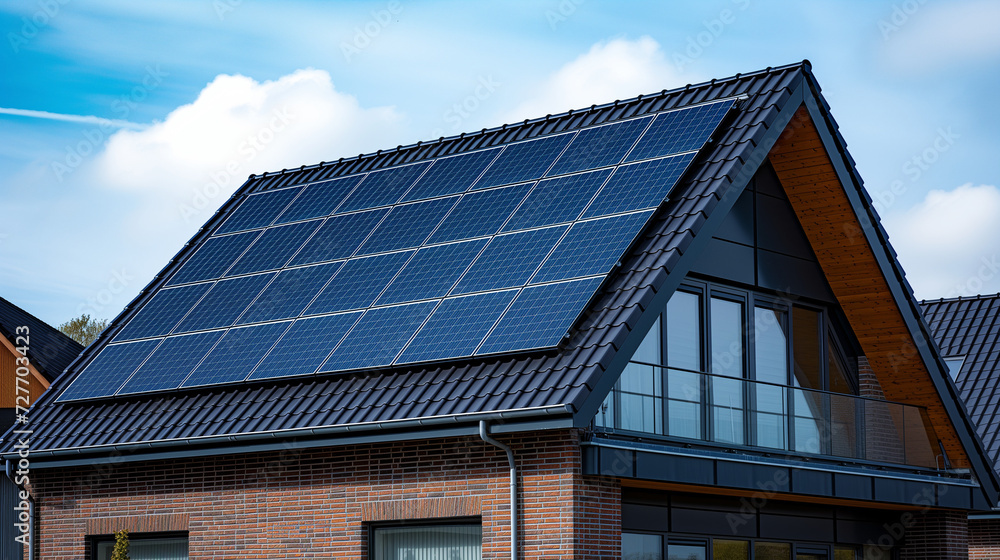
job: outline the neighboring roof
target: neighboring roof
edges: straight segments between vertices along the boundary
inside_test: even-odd
[[[1000,469],[1000,375],[1000,294],[992,295],[921,301],[925,319],[943,357],[965,357],[964,363],[955,377],[955,381],[970,417],[978,429],[979,435],[995,468]]]
[[[21,346],[16,339],[17,327],[27,326],[30,334],[30,361],[49,381],[53,380],[68,367],[73,360],[83,351],[84,347],[60,331],[20,308],[5,299],[0,298],[0,333],[16,346]]]
[[[849,155],[811,73],[808,61],[516,124],[321,165],[250,178],[113,323],[39,404],[33,416],[32,465],[65,465],[107,460],[108,454],[128,452],[124,460],[261,450],[280,447],[291,439],[300,446],[476,433],[472,420],[495,420],[497,432],[587,425],[657,315],[645,311],[661,309],[800,108],[808,105],[829,156],[837,160],[839,178],[851,193],[850,206],[873,217],[863,232],[883,265],[893,299],[899,302],[913,336],[924,332],[914,300],[864,192]],[[557,349],[420,367],[398,367],[293,379],[282,379],[77,402],[53,402],[56,397],[106,344],[248,195],[264,190],[327,179],[594,125],[735,96],[744,98],[697,157],[589,305],[566,340]],[[968,455],[977,456],[975,437],[947,387],[934,382]],[[996,495],[992,471],[973,460],[979,480],[991,479],[989,495]],[[925,356],[931,376],[944,376],[933,355]]]

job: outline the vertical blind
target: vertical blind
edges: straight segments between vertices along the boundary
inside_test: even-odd
[[[374,534],[374,560],[481,560],[482,528],[478,525],[440,525],[437,526],[376,528]]]

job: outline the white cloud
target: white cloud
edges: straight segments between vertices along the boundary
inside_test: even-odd
[[[174,192],[213,181],[237,187],[249,174],[301,166],[383,147],[399,136],[400,117],[392,107],[363,108],[353,96],[336,91],[327,71],[307,69],[298,71],[274,81],[258,82],[242,75],[219,75],[203,89],[195,101],[171,112],[164,121],[141,131],[120,131],[111,136],[103,152],[96,161],[97,178],[106,186],[143,191],[158,189]]]
[[[528,99],[509,112],[506,121],[510,122],[564,112],[570,109],[576,109],[621,99],[631,98],[641,93],[653,93],[663,89],[681,86],[697,79],[681,79],[681,73],[667,59],[657,42],[647,35],[636,40],[618,39],[597,43],[587,52],[562,67],[530,94]]]
[[[950,67],[967,65],[1000,58],[1000,6],[995,0],[968,0],[957,2],[919,4],[915,2],[905,2],[894,6],[894,10],[878,22],[883,39],[882,59],[889,68],[902,73],[924,74]],[[909,6],[919,6],[915,10]]]
[[[900,261],[917,296],[926,299],[999,292],[1000,288],[1000,219],[1000,190],[996,186],[967,184],[950,191],[936,190],[930,191],[922,202],[906,210],[884,217],[884,223]]]

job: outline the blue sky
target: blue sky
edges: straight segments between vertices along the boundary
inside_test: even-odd
[[[535,2],[266,2],[258,0],[206,0],[183,2],[32,0],[0,6],[0,195],[6,216],[0,224],[0,295],[56,325],[82,313],[111,319],[139,292],[250,173],[293,167],[533,117],[809,58],[919,298],[1000,292],[1000,109],[994,99],[1000,83],[1000,5],[987,1],[809,2],[765,3],[754,0],[724,0],[689,3],[559,0]]]

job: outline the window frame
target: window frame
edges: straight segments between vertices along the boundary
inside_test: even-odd
[[[375,534],[377,530],[385,528],[410,527],[459,526],[476,526],[480,528],[481,534],[481,551],[482,549],[483,522],[481,516],[467,516],[463,517],[431,518],[396,520],[365,522],[365,560],[375,560]]]
[[[174,539],[184,539],[188,546],[188,554],[190,558],[190,536],[189,531],[163,531],[159,532],[129,532],[128,536],[130,543],[137,540]],[[86,535],[88,559],[92,560],[98,560],[98,548],[100,544],[107,542],[115,543],[115,534],[110,534]]]

